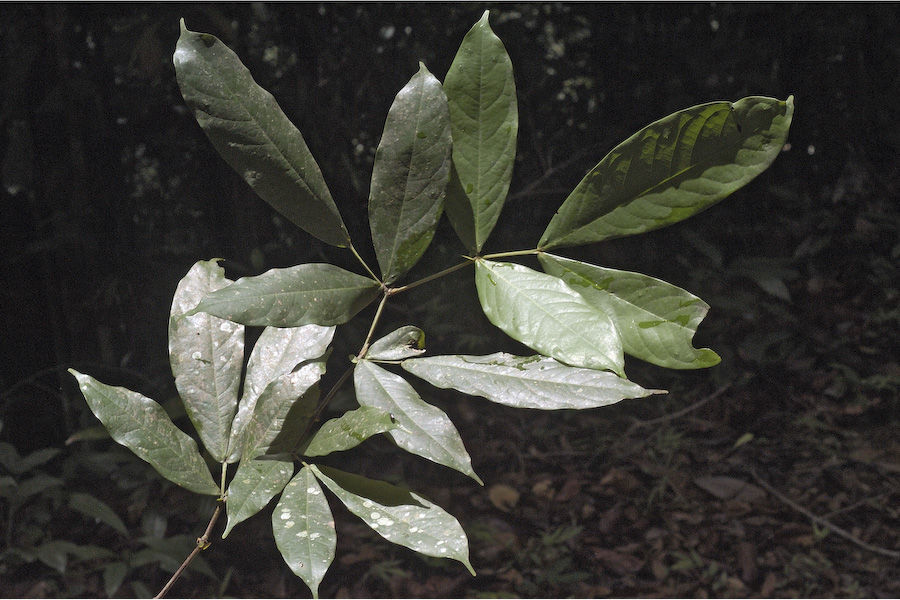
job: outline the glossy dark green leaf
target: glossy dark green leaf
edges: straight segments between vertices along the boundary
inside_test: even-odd
[[[96,522],[103,523],[109,526],[122,535],[128,535],[128,531],[124,523],[118,515],[107,504],[96,498],[88,494],[79,492],[74,492],[69,495],[68,507],[92,519]]]
[[[380,294],[380,283],[330,264],[315,263],[280,269],[272,269],[258,276],[240,278],[235,283],[210,293],[190,314],[206,312],[228,320],[248,325],[283,327],[297,327],[310,324],[329,326],[345,323]]]
[[[580,295],[559,278],[517,264],[484,260],[477,260],[476,265],[476,285],[480,302],[485,314],[491,322],[513,338],[542,354],[572,366],[610,370],[624,378],[624,357],[621,342],[610,317],[602,311],[592,306]]]
[[[244,326],[204,313],[182,316],[198,304],[207,293],[231,284],[216,260],[197,262],[178,284],[171,307],[169,325],[169,358],[176,385],[186,411],[206,448],[215,461],[220,462],[225,459],[230,431],[237,406],[244,351]]]
[[[90,377],[69,368],[70,373],[75,377],[91,410],[109,431],[115,441],[127,447],[139,457],[153,466],[163,477],[195,493],[217,495],[219,491],[193,439],[175,426],[159,404],[141,394],[123,388],[105,385]]]
[[[509,188],[515,156],[518,121],[516,91],[511,61],[501,41],[490,28],[488,14],[486,10],[482,17],[466,35],[446,75],[444,86],[449,105],[453,144],[453,162],[460,185],[450,187],[454,194],[454,209],[448,212],[460,238],[466,243],[472,232],[469,228],[470,218],[474,235],[475,249],[479,251],[497,222]],[[460,191],[468,200],[470,217],[459,197]]]
[[[389,284],[408,271],[421,257],[430,243],[441,215],[451,160],[450,120],[446,97],[439,81],[420,63],[420,70],[397,95],[388,114],[382,137],[376,152],[368,208],[373,243],[384,281]]]
[[[611,316],[621,338],[624,350],[628,354],[663,367],[678,369],[708,368],[720,362],[719,356],[709,348],[697,349],[693,347],[692,340],[698,326],[707,313],[709,306],[699,298],[682,289],[663,281],[637,273],[605,268],[541,252],[539,258],[546,272],[561,278],[589,302]]]
[[[627,398],[640,398],[659,391],[647,390],[632,382],[605,371],[567,366],[551,358],[539,356],[521,357],[503,353],[483,356],[450,355],[410,359],[402,363],[403,368],[439,388],[451,388],[470,395],[480,396],[497,403],[515,407],[549,410],[564,409],[587,409],[609,405]]]
[[[343,451],[353,448],[372,436],[392,430],[396,425],[389,412],[378,408],[363,406],[358,409],[346,412],[342,416],[326,421],[312,437],[306,447],[301,453],[305,456],[323,456],[336,451]]]
[[[319,395],[317,383],[325,371],[325,362],[312,362],[300,367],[297,371],[283,375],[271,382],[259,396],[251,417],[244,430],[242,461],[266,454],[292,451],[300,441],[299,437],[306,428],[315,411]]]
[[[178,82],[185,100],[215,148],[227,163],[253,188],[255,192],[290,221],[326,243],[342,247],[349,246],[349,235],[322,175],[301,134],[285,115],[271,94],[256,84],[248,70],[233,51],[212,35],[189,31],[181,20],[181,32],[173,58]]]
[[[325,354],[334,334],[335,328],[315,325],[306,325],[301,327],[284,328],[270,327],[265,328],[255,344],[248,361],[241,401],[232,425],[229,443],[228,462],[235,462],[239,459],[243,441],[243,432],[255,409],[258,398],[270,383],[294,370],[298,365],[306,361],[318,359]]]
[[[583,244],[640,233],[673,224],[709,207],[748,183],[767,168],[779,154],[786,140],[793,113],[793,96],[784,101],[761,97],[749,97],[735,102],[714,102],[682,110],[649,125],[617,146],[585,176],[554,216],[539,243],[540,249]]]
[[[336,535],[334,521],[328,502],[311,468],[305,465],[286,487],[272,515],[273,532],[277,546],[290,569],[305,582],[310,589],[314,598],[318,598],[318,587],[334,559],[336,546]]]
[[[413,326],[404,326],[372,343],[366,354],[366,359],[377,360],[400,360],[419,355],[424,352],[425,334],[421,329]]]
[[[311,469],[319,480],[344,503],[347,508],[388,541],[404,546],[424,555],[458,560],[474,575],[474,570],[469,561],[468,542],[464,531],[456,519],[439,507],[418,495],[396,486],[322,466],[311,465]]]
[[[354,370],[354,382],[358,404],[387,411],[393,417],[396,427],[386,433],[399,447],[437,463],[457,470],[482,483],[472,468],[471,460],[455,427],[447,415],[436,407],[422,400],[409,383],[401,377],[371,362],[365,360],[358,362]]]
[[[250,459],[241,461],[235,474],[227,489],[227,522],[221,538],[225,539],[234,526],[256,514],[266,506],[274,496],[282,491],[293,475],[294,467],[292,462],[273,460],[254,460]]]

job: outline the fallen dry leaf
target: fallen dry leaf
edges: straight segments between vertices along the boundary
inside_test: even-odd
[[[742,480],[726,476],[708,476],[694,478],[694,483],[701,488],[718,498],[724,500],[734,500],[750,503],[761,499],[765,497],[765,493],[762,489],[755,485]]]
[[[507,512],[518,504],[520,497],[520,493],[513,488],[505,484],[495,484],[490,487],[488,494],[491,503],[497,508],[502,511]]]

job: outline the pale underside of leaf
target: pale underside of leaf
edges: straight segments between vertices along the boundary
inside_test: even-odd
[[[572,366],[610,370],[624,377],[624,357],[620,340],[611,320],[607,314],[593,307],[559,278],[532,270],[522,265],[484,260],[477,260],[476,265],[476,285],[481,306],[488,319],[507,334],[538,352]]]
[[[318,598],[318,588],[335,556],[336,536],[334,520],[327,500],[310,466],[304,466],[285,488],[272,516],[273,531],[277,547],[291,570],[305,582],[310,589],[314,598]]]
[[[225,539],[234,526],[258,513],[282,490],[292,477],[294,468],[292,462],[273,460],[242,460],[228,488],[226,505],[228,518],[221,538]]]
[[[734,103],[716,102],[685,109],[649,125],[617,146],[588,173],[562,205],[544,233],[539,244],[541,249],[590,243],[652,230],[680,221],[711,206],[746,184],[766,169],[778,155],[786,139],[793,112],[793,98],[783,101],[770,98],[748,97]]]
[[[169,328],[169,358],[176,385],[187,414],[197,430],[202,442],[215,461],[220,462],[225,458],[231,425],[236,409],[244,352],[244,326],[205,313],[188,316],[182,316],[197,305],[207,293],[226,286],[233,282],[224,277],[224,270],[213,260],[197,262],[177,286],[170,313]]]
[[[453,423],[444,412],[423,400],[406,380],[369,361],[359,361],[354,370],[354,382],[358,404],[380,409],[389,413],[397,426],[387,433],[399,447],[437,463],[457,470],[482,483],[472,468],[471,460]]]
[[[91,377],[69,368],[70,373],[77,379],[80,388],[90,408],[107,429],[114,440],[127,447],[139,457],[153,466],[162,476],[187,489],[199,494],[218,495],[219,491],[193,439],[175,426],[158,403],[136,392],[103,384]]]
[[[451,355],[408,359],[402,363],[403,368],[439,388],[452,388],[469,395],[480,396],[497,403],[515,407],[547,410],[568,409],[588,409],[609,405],[628,398],[641,398],[660,391],[647,390],[632,382],[605,371],[567,366],[551,358],[538,356],[522,357],[502,353],[483,356]]]
[[[424,555],[458,560],[474,575],[474,571],[469,561],[468,542],[465,533],[457,520],[438,506],[414,493],[383,482],[378,482],[326,467],[311,465],[313,472],[341,501],[347,508],[388,541],[404,546]],[[379,502],[371,491],[378,491],[379,495],[398,498],[408,497],[407,501],[394,500],[388,503]]]
[[[542,252],[538,257],[547,273],[560,277],[591,304],[608,313],[612,318],[622,340],[624,352],[662,367],[681,369],[707,368],[721,361],[716,353],[707,348],[699,349],[693,347],[692,340],[698,326],[708,312],[709,306],[699,298],[671,284],[642,274],[600,267]]]
[[[320,171],[301,134],[283,112],[271,94],[259,86],[234,52],[212,35],[188,31],[182,19],[180,35],[173,58],[177,79],[186,103],[191,107],[199,123],[221,156],[253,188],[256,193],[292,222],[327,243],[342,247],[349,246],[349,235]]]

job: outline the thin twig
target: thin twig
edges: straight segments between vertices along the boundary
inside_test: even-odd
[[[816,523],[822,526],[866,550],[895,559],[900,559],[900,552],[891,550],[870,544],[863,541],[849,532],[841,528],[830,521],[814,514],[782,494],[766,481],[759,476],[752,468],[749,472],[756,482],[779,500]]]
[[[630,433],[637,429],[645,427],[651,427],[666,422],[677,419],[694,411],[713,400],[719,397],[732,387],[733,382],[729,382],[716,390],[707,396],[685,408],[670,414],[646,421],[636,420],[629,428],[627,433]]]
[[[195,547],[161,590],[155,597],[157,599],[165,597],[168,592],[183,572],[193,560],[199,552],[208,548],[210,544],[209,537],[222,509],[222,501],[218,502],[215,510],[203,535],[197,539]]]

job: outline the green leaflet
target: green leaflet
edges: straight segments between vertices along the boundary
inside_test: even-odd
[[[177,79],[186,103],[193,111],[198,122],[220,155],[253,189],[257,194],[293,223],[325,242],[340,247],[350,245],[349,235],[320,171],[301,134],[285,115],[271,94],[257,85],[249,71],[233,51],[213,35],[189,31],[181,19],[181,32],[173,58]]]
[[[235,474],[228,487],[226,504],[228,520],[222,535],[223,540],[237,524],[253,516],[265,507],[273,497],[282,491],[293,475],[294,467],[292,462],[275,460],[256,460],[250,459],[241,461]]]
[[[399,447],[437,463],[457,470],[482,483],[472,468],[471,460],[455,427],[447,415],[436,407],[423,401],[409,383],[402,378],[367,360],[357,362],[354,371],[354,382],[357,400],[361,406],[370,406],[387,412],[392,416],[396,426],[387,433]]]
[[[69,368],[70,373],[77,379],[80,388],[91,410],[107,429],[114,440],[130,449],[139,457],[149,463],[165,478],[195,493],[211,495],[218,495],[219,491],[193,439],[175,426],[158,403],[136,392],[103,384],[91,377]]]
[[[474,242],[474,250],[479,251],[497,222],[509,188],[515,156],[518,119],[515,84],[511,61],[501,41],[491,30],[488,18],[490,12],[486,11],[466,35],[448,71],[443,86],[448,99],[453,142],[453,161],[456,179],[448,188],[447,211],[454,228],[467,248]]]
[[[302,578],[310,589],[314,598],[318,598],[318,587],[335,557],[336,535],[333,517],[326,498],[313,472],[314,467],[304,466],[285,488],[272,516],[273,532],[277,546],[287,564],[296,575]]]
[[[539,259],[546,272],[559,277],[580,294],[591,304],[608,313],[613,319],[626,353],[659,366],[678,369],[706,368],[719,363],[721,359],[711,349],[695,349],[692,340],[698,326],[710,307],[699,298],[682,289],[663,281],[637,273],[605,268],[541,252]]]
[[[114,510],[105,503],[95,497],[88,494],[75,492],[70,494],[68,504],[70,508],[88,517],[92,518],[96,522],[101,522],[107,524],[117,532],[124,536],[128,536],[128,530],[124,523]]]
[[[210,293],[188,315],[203,312],[243,324],[282,327],[296,327],[309,324],[328,326],[345,323],[379,295],[380,283],[330,264],[315,263],[280,269],[272,269],[258,276],[239,278],[235,283]]]
[[[439,388],[451,388],[470,395],[481,396],[491,401],[513,407],[549,410],[564,409],[588,409],[609,405],[627,398],[637,398],[660,392],[656,390],[649,390],[609,372],[567,366],[551,358],[539,356],[521,357],[503,353],[482,356],[451,355],[409,359],[401,363],[404,369]]]
[[[624,378],[624,357],[620,339],[609,316],[586,302],[584,298],[558,278],[517,264],[482,260],[476,262],[476,285],[480,302],[485,314],[490,321],[510,336],[540,353],[572,366],[610,370]]]
[[[561,206],[545,231],[538,246],[542,249],[583,244],[640,233],[673,224],[713,205],[746,184],[766,169],[780,153],[787,136],[793,113],[793,96],[784,101],[761,97],[748,97],[734,103],[716,102],[685,109],[653,123],[618,145],[589,172]]]
[[[197,262],[179,283],[173,298],[169,322],[169,359],[176,386],[188,416],[196,429],[205,448],[217,462],[223,461],[226,455],[230,429],[237,405],[244,351],[244,326],[204,313],[182,316],[197,305],[207,293],[233,283],[224,277],[224,271],[215,260]]]
[[[372,343],[366,354],[366,358],[372,360],[400,360],[421,354],[425,351],[424,347],[425,335],[421,329],[413,326],[404,326]]]
[[[230,431],[228,462],[235,462],[241,457],[244,430],[254,412],[258,398],[270,383],[291,372],[302,362],[321,358],[326,352],[336,328],[311,325],[289,328],[266,327],[253,347],[247,366],[242,397]]]
[[[367,406],[363,406],[358,409],[346,412],[342,416],[331,419],[325,423],[321,427],[310,439],[305,448],[299,453],[305,456],[323,456],[333,452],[351,449],[374,435],[392,430],[396,426],[390,413],[384,410]]]
[[[313,472],[346,507],[385,539],[425,555],[459,560],[474,576],[474,570],[469,561],[468,542],[464,531],[456,519],[442,509],[416,494],[392,485],[322,466],[311,465]]]
[[[420,63],[420,70],[397,95],[388,114],[382,137],[376,152],[369,201],[369,216],[373,243],[385,284],[389,284],[408,271],[421,258],[431,241],[442,212],[451,161],[450,123],[446,97],[439,81]]]

